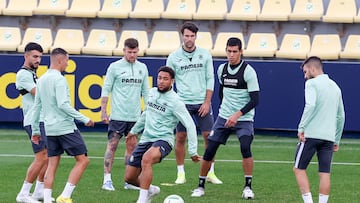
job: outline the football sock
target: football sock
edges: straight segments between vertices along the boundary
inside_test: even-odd
[[[33,193],[36,193],[34,194],[39,193],[43,193],[44,187],[44,182],[41,182],[37,180],[36,183],[35,188]]]
[[[107,182],[107,181],[111,181],[111,173],[104,173],[104,180],[103,184]]]
[[[319,197],[319,203],[327,203],[328,201],[329,195],[321,194],[320,192]]]
[[[212,162],[211,164],[210,171],[209,169],[208,173],[214,173],[214,162]]]
[[[205,188],[206,176],[199,176],[199,183],[198,187]]]
[[[310,192],[302,194],[302,196],[304,203],[313,203],[312,196]]]
[[[249,187],[251,190],[252,186],[251,187],[252,184],[252,176],[250,175],[245,175],[245,187]]]
[[[29,195],[31,187],[32,187],[33,183],[30,183],[26,181],[24,181],[24,182],[21,189],[20,194]]]
[[[45,188],[44,191],[44,198],[43,203],[52,203],[52,189],[49,189]]]
[[[70,198],[72,194],[72,193],[74,190],[76,186],[77,185],[70,184],[72,183],[67,182],[63,191],[61,195],[62,197],[66,198]]]
[[[140,189],[139,195],[138,202],[146,202],[147,200],[148,194],[148,190],[142,189]]]
[[[185,173],[184,166],[185,165],[178,165],[177,167],[178,173]]]

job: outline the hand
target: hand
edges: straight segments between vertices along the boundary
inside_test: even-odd
[[[197,154],[191,157],[191,158],[194,163],[200,162],[199,161],[203,158]]]
[[[89,127],[93,127],[94,125],[94,123],[91,119],[89,122],[85,124],[85,125]]]
[[[300,142],[304,142],[305,140],[304,132],[300,132],[302,133],[298,133],[297,135],[299,139]]]
[[[206,102],[202,104],[199,109],[198,112],[201,117],[204,117],[209,113],[210,109],[210,104],[207,102]]]
[[[34,144],[38,145],[40,140],[41,140],[41,136],[39,135],[32,135],[31,140]]]
[[[335,143],[333,150],[335,152],[337,152],[339,149],[339,145],[336,145]]]
[[[240,111],[237,112],[228,118],[225,124],[226,129],[227,128],[230,128],[235,126],[240,116],[242,116],[242,112]]]
[[[109,122],[109,118],[106,112],[107,111],[101,111],[101,120],[106,124],[110,123]]]

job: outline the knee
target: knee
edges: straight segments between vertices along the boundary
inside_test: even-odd
[[[179,132],[181,133],[177,133],[176,136],[176,144],[180,144],[184,145],[185,144],[187,135],[186,132]]]

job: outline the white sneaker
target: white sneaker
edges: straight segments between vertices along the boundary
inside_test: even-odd
[[[159,194],[160,192],[160,187],[154,185],[150,185],[150,187],[148,191],[148,201],[149,199],[151,203],[151,198]]]
[[[16,202],[19,203],[41,203],[41,202],[36,200],[29,195],[18,194],[16,198]]]
[[[176,178],[175,184],[182,184],[186,183],[185,173],[178,173],[177,176],[177,180]]]
[[[124,189],[131,190],[140,190],[140,187],[138,187],[134,185],[130,184],[126,182],[124,184]]]
[[[113,186],[112,181],[109,180],[105,182],[102,187],[103,190],[111,191],[115,191],[115,188]]]
[[[199,187],[194,190],[193,191],[191,195],[191,197],[200,197],[205,195],[205,193],[204,188]]]
[[[223,182],[219,179],[217,177],[214,172],[211,172],[207,174],[207,176],[206,181],[211,183],[214,184],[223,184]]]
[[[242,196],[244,199],[254,199],[254,194],[251,188],[249,187],[245,187],[243,191]]]

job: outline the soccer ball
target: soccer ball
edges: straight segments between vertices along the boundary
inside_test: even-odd
[[[184,203],[184,202],[183,198],[178,195],[172,194],[174,195],[170,195],[165,198],[163,202],[164,203]]]

